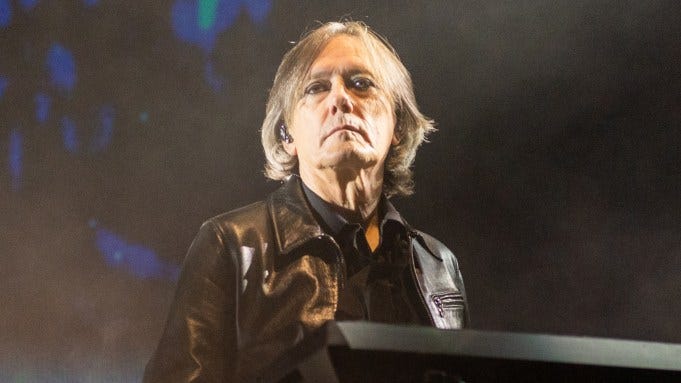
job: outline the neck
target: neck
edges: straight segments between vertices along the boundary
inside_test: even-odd
[[[304,183],[321,198],[335,207],[339,213],[349,221],[368,225],[375,214],[382,192],[383,181],[382,172],[372,172],[363,170],[350,172],[345,172],[334,170],[306,171],[301,168],[300,175]]]

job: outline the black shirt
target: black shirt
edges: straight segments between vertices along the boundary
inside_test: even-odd
[[[375,251],[371,251],[365,236],[365,229],[361,224],[349,222],[327,202],[317,195],[303,183],[303,190],[320,225],[326,233],[332,236],[339,246],[343,255],[346,267],[346,282],[344,288],[339,291],[338,307],[335,316],[336,320],[367,320],[388,323],[423,323],[422,316],[417,313],[413,305],[416,288],[410,276],[409,242],[406,228],[400,215],[384,196],[379,203],[378,210],[380,242]]]

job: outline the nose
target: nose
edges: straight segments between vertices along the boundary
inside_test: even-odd
[[[343,83],[338,81],[333,85],[329,96],[330,98],[330,105],[331,113],[335,114],[339,112],[344,113],[348,113],[352,112],[354,106],[350,95],[347,89]]]

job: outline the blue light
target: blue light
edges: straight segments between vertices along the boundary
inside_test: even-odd
[[[172,23],[176,36],[183,41],[200,46],[206,53],[212,51],[217,33],[214,23],[210,28],[204,29],[200,27],[198,12],[198,5],[196,1],[184,0],[177,0],[171,9]]]
[[[8,159],[9,167],[9,171],[11,179],[12,190],[17,191],[21,189],[21,179],[23,171],[23,136],[17,129],[13,129],[10,133],[9,142]]]
[[[47,68],[52,84],[59,89],[69,92],[74,88],[76,81],[76,70],[75,61],[72,53],[60,44],[54,43],[48,52],[47,59]]]
[[[0,27],[6,27],[11,23],[12,15],[12,8],[10,2],[10,0],[0,0]]]
[[[140,113],[139,118],[140,122],[145,123],[148,121],[149,117],[149,113],[146,111]]]
[[[37,0],[20,0],[20,5],[25,11],[29,11],[35,7],[39,1]]]
[[[51,105],[51,98],[47,94],[43,93],[39,93],[34,97],[36,110],[35,109],[36,116],[36,120],[41,124],[47,121]]]
[[[225,83],[225,79],[215,72],[212,62],[208,61],[205,66],[205,70],[204,75],[205,80],[217,94],[223,91]]]
[[[271,0],[252,0],[248,1],[245,1],[248,12],[250,15],[252,20],[257,24],[262,24],[271,10],[272,6]]]
[[[3,97],[4,93],[7,88],[9,84],[9,79],[3,76],[0,76],[0,99]]]
[[[83,0],[84,5],[87,7],[91,7],[99,4],[99,0]]]
[[[216,29],[217,34],[221,33],[232,27],[241,10],[242,6],[241,1],[231,1],[221,0],[218,4],[216,11],[215,23]]]
[[[232,27],[238,16],[244,8],[251,19],[257,24],[262,24],[271,10],[272,6],[271,0],[237,0],[233,1],[221,0],[176,0],[171,7],[171,17],[173,29],[177,38],[190,44],[197,45],[203,50],[205,57],[209,57],[214,48],[218,35]],[[213,90],[219,93],[223,91],[225,86],[225,79],[218,75],[211,62],[207,62],[204,71],[204,79]]]
[[[96,134],[90,144],[90,152],[99,152],[105,149],[109,146],[113,135],[115,111],[114,108],[108,105],[105,105],[101,107],[99,115],[99,125]]]
[[[78,139],[77,129],[74,122],[69,117],[65,116],[61,120],[61,125],[62,139],[64,147],[68,152],[72,153],[76,153],[79,151],[80,143]]]
[[[186,42],[197,45],[203,49],[206,54],[212,51],[218,35],[232,27],[242,9],[245,8],[249,16],[255,23],[262,24],[271,10],[272,6],[271,0],[243,0],[231,1],[221,0],[217,4],[202,2],[198,0],[176,0],[171,9],[171,15],[173,28],[177,37]]]
[[[140,279],[156,279],[163,278],[173,280],[177,280],[179,273],[179,266],[162,261],[152,249],[138,244],[130,243],[119,235],[109,230],[100,227],[95,229],[95,237],[96,246],[100,252],[108,266],[125,271]]]

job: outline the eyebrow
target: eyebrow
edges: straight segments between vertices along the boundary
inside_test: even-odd
[[[355,67],[347,70],[344,70],[340,73],[344,76],[353,76],[359,74],[366,74],[372,77],[376,77],[373,73],[367,69],[363,67]],[[310,73],[307,80],[313,80],[323,78],[327,78],[336,71],[332,70],[319,70]]]

